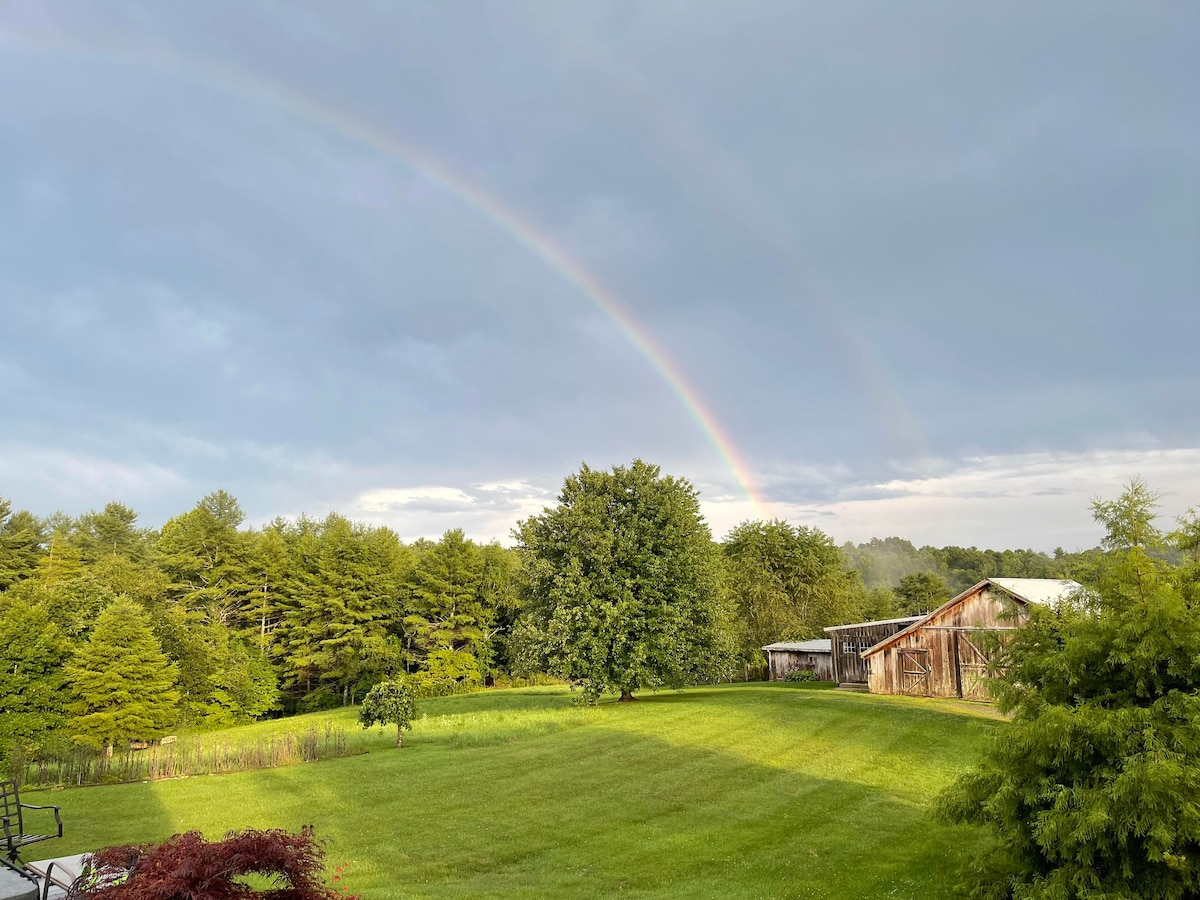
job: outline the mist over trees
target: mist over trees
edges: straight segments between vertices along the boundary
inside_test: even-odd
[[[973,547],[950,546],[942,548],[929,546],[915,547],[909,540],[894,536],[858,544],[846,543],[840,548],[846,564],[860,574],[867,588],[894,591],[910,576],[929,574],[940,578],[946,585],[948,600],[988,577],[1035,578],[1070,578],[1093,565],[1101,552],[1095,549],[1070,554],[1058,547],[1052,555],[1030,549],[1006,550],[983,550]],[[922,581],[910,579],[905,602],[918,597],[912,593]]]

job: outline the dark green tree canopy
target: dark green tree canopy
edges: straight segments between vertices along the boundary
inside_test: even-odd
[[[566,479],[557,506],[521,523],[516,533],[524,571],[524,605],[521,629],[526,663],[582,685],[589,696],[615,690],[628,700],[638,688],[676,687],[719,674],[728,661],[719,578],[719,563],[708,527],[700,514],[697,492],[687,480],[662,475],[658,467],[636,459],[630,466],[618,466],[607,472],[584,467]]]
[[[900,613],[907,616],[929,613],[950,599],[951,595],[945,579],[934,573],[926,572],[908,574],[902,578],[895,592]]]
[[[71,654],[69,644],[43,607],[25,603],[0,593],[0,754],[5,755],[15,747],[33,745],[40,737],[62,724],[64,704],[67,698],[62,667]]]
[[[1048,900],[1115,900],[1122,897],[1179,900],[1200,896],[1200,612],[1180,590],[1186,570],[1173,569],[1152,555],[1161,538],[1153,524],[1155,496],[1136,479],[1116,502],[1095,502],[1093,512],[1105,529],[1107,554],[1091,592],[1053,610],[1033,608],[1029,624],[1015,633],[1002,660],[1005,670],[999,681],[1000,709],[1013,714],[1012,723],[997,737],[978,770],[960,779],[942,799],[942,810],[951,820],[991,825],[998,838],[996,851],[976,873],[975,896]]]
[[[47,536],[45,524],[28,511],[12,512],[11,502],[0,496],[0,591],[34,574],[39,560],[43,554]]]

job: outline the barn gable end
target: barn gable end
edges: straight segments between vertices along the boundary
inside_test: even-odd
[[[1051,604],[1081,588],[1076,582],[1048,579],[996,579],[982,581],[897,633],[861,653],[868,670],[868,688],[873,693],[936,697],[955,697],[972,700],[991,700],[988,690],[989,635],[1003,635],[1023,625],[1028,618],[1028,603],[1033,602]]]

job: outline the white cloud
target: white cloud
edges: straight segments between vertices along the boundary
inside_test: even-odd
[[[11,496],[17,506],[34,506],[39,515],[46,512],[42,507],[46,499],[65,507],[75,509],[87,504],[97,505],[112,500],[174,489],[186,484],[186,479],[167,467],[146,461],[120,461],[90,454],[19,444],[0,444],[0,484],[5,484],[5,496]]]
[[[483,541],[498,540],[511,544],[511,531],[518,521],[541,511],[553,499],[549,491],[524,480],[513,480],[463,486],[431,485],[407,488],[377,488],[361,492],[353,501],[349,513],[351,517],[389,526],[407,540],[419,537],[436,538],[449,529],[462,528],[469,537]]]
[[[452,504],[470,506],[474,499],[459,488],[436,486],[420,487],[399,489],[395,488],[370,490],[360,495],[357,502],[357,507],[365,512],[385,512],[408,506],[426,506],[431,502],[438,504]]]
[[[1044,453],[971,458],[934,476],[894,479],[875,484],[844,487],[828,502],[765,503],[761,514],[823,529],[840,542],[898,535],[917,544],[979,546],[999,549],[1026,547],[1048,551],[1059,545],[1069,550],[1095,546],[1102,535],[1089,514],[1093,498],[1115,498],[1132,476],[1140,476],[1161,495],[1161,526],[1169,527],[1175,516],[1200,502],[1200,447],[1165,450]],[[742,502],[705,508],[714,525],[750,517],[749,503]]]

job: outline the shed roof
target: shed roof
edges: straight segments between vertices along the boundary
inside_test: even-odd
[[[1021,603],[1035,602],[1053,606],[1076,591],[1083,590],[1082,586],[1072,580],[1048,579],[1030,579],[986,578],[928,614],[920,617],[909,626],[860,653],[864,659],[920,628],[923,623],[949,609],[989,585],[995,585],[1010,594]]]
[[[830,632],[846,629],[867,627],[880,625],[910,623],[916,622],[924,618],[923,614],[917,616],[913,616],[867,622],[853,623],[843,625],[826,627],[822,630]]]
[[[832,652],[832,641],[828,639],[815,639],[807,641],[791,642],[778,642],[762,647],[763,651],[784,651],[828,653]]]

